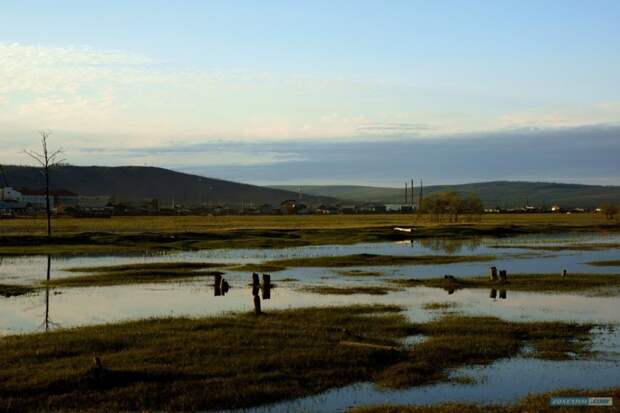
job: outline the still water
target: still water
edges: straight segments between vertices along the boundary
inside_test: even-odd
[[[620,250],[616,248],[587,251],[564,250],[551,251],[516,248],[522,246],[620,243],[620,235],[582,234],[560,234],[460,240],[437,239],[409,242],[314,246],[276,249],[228,249],[136,255],[51,257],[50,274],[52,278],[80,275],[66,270],[70,268],[139,263],[177,262],[259,263],[273,259],[344,255],[364,253],[398,255],[494,255],[494,260],[484,262],[418,266],[414,265],[346,268],[380,272],[379,276],[369,277],[342,276],[341,269],[315,268],[293,268],[272,274],[272,281],[276,286],[271,292],[271,298],[262,302],[263,311],[297,307],[376,303],[401,305],[410,319],[421,322],[440,316],[441,312],[423,309],[424,303],[453,302],[455,311],[475,315],[493,315],[509,320],[569,320],[620,325],[620,296],[596,296],[483,290],[479,289],[459,290],[450,295],[445,290],[421,287],[396,290],[382,296],[360,295],[319,295],[300,291],[301,287],[312,285],[384,285],[387,279],[436,277],[444,275],[467,276],[486,274],[492,265],[512,273],[559,273],[563,268],[572,273],[620,273],[619,267],[592,267],[590,261],[620,259]],[[0,298],[0,335],[26,333],[157,316],[198,316],[253,310],[250,273],[225,270],[231,289],[225,296],[215,296],[212,277],[201,277],[182,282],[82,288],[58,288],[18,297]],[[310,411],[315,412],[343,411],[352,405],[390,403],[433,403],[449,401],[495,402],[512,401],[528,395],[560,388],[600,388],[620,385],[620,333],[616,331],[602,330],[595,335],[596,357],[587,360],[549,361],[530,359],[524,355],[484,366],[464,368],[454,372],[455,376],[466,375],[476,378],[475,384],[441,383],[397,391],[381,389],[370,383],[361,383],[306,398],[254,409],[258,412]],[[42,282],[47,275],[48,256],[0,257],[0,284],[25,284]],[[415,345],[417,338],[410,338],[408,344]]]

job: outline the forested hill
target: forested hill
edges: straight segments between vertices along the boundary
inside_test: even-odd
[[[177,204],[194,205],[206,203],[215,204],[238,205],[252,203],[256,206],[263,204],[279,205],[285,199],[297,199],[299,193],[290,191],[257,186],[187,174],[157,167],[139,167],[61,166],[53,169],[51,179],[52,189],[65,189],[81,195],[109,195],[120,201],[137,201],[158,199],[162,205],[172,204],[173,199]],[[39,189],[44,187],[44,181],[39,168],[18,166],[4,166],[8,186]],[[328,197],[316,196],[304,196],[303,201],[311,206],[323,203],[334,203],[338,201]],[[6,185],[0,174],[0,186]]]
[[[486,208],[498,206],[504,208],[523,207],[526,203],[536,206],[551,206],[556,204],[568,208],[583,207],[587,208],[596,207],[606,202],[620,204],[620,186],[606,186],[571,184],[535,182],[507,181],[496,181],[458,185],[424,186],[424,195],[439,192],[454,191],[465,194],[473,193],[479,196]],[[304,194],[326,196],[358,202],[400,203],[405,202],[404,195],[404,188],[389,188],[383,187],[338,185],[328,186],[311,186],[276,186],[272,188],[294,190],[302,190]],[[418,185],[414,189],[414,201],[417,202],[419,191]]]

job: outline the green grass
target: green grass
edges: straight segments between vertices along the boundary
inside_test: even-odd
[[[487,255],[471,256],[457,256],[437,255],[415,256],[378,255],[374,254],[353,254],[355,255],[337,256],[324,256],[286,259],[269,261],[267,264],[279,266],[292,267],[339,267],[362,266],[378,266],[409,265],[422,265],[445,264],[464,262],[470,262],[491,261],[496,257]]]
[[[374,381],[384,386],[401,387],[447,379],[448,372],[453,368],[474,363],[484,363],[517,354],[521,346],[529,342],[536,350],[541,342],[553,340],[559,344],[558,357],[567,357],[566,350],[584,355],[591,326],[556,322],[515,323],[488,317],[451,316],[425,323],[413,324],[405,320],[398,307],[377,305],[296,309],[271,312],[263,316],[239,314],[197,319],[179,318],[151,319],[117,324],[77,328],[47,333],[3,337],[0,344],[0,411],[83,410],[93,411],[146,410],[182,411],[249,407],[313,394],[361,381]],[[414,334],[425,334],[428,340],[410,349],[388,350],[397,346],[400,338]],[[101,358],[105,370],[97,379],[91,368],[93,355]],[[538,352],[534,356],[547,357],[548,353]]]
[[[226,264],[185,262],[134,264],[110,266],[72,268],[67,270],[71,272],[90,273],[85,275],[57,278],[43,284],[54,287],[85,287],[162,282],[174,280],[181,280],[196,277],[209,276],[223,273],[219,271],[203,271],[206,269],[226,266]]]
[[[28,286],[18,285],[14,285],[0,284],[0,296],[7,297],[18,296],[27,294],[32,293],[37,290]]]
[[[596,261],[588,262],[587,264],[594,266],[620,266],[620,260],[605,260],[603,261]]]
[[[491,282],[487,276],[460,278],[452,280],[442,278],[424,279],[398,279],[386,280],[390,283],[404,287],[434,287],[454,290],[468,288],[492,288],[519,291],[546,292],[582,292],[586,291],[617,292],[620,285],[620,274],[570,274],[563,278],[560,274],[508,274],[508,283]]]
[[[610,389],[596,390],[559,390],[537,395],[531,395],[518,403],[499,405],[480,405],[460,403],[449,403],[431,406],[421,405],[402,405],[364,406],[351,409],[348,413],[525,413],[529,412],[544,413],[576,413],[589,411],[604,412],[616,411],[617,407],[620,403],[620,387]],[[550,397],[613,397],[613,407],[598,407],[594,408],[582,407],[562,407],[550,406]]]
[[[300,291],[323,295],[353,295],[357,294],[378,295],[385,295],[390,292],[396,290],[393,288],[378,286],[345,286],[341,287],[325,286],[307,286],[300,289]]]

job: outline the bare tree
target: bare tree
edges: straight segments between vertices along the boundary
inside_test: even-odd
[[[24,152],[33,159],[41,166],[42,170],[41,172],[45,179],[46,210],[47,220],[47,227],[48,237],[52,237],[51,217],[50,194],[50,169],[58,165],[63,162],[62,155],[62,150],[59,149],[54,151],[50,151],[47,145],[47,141],[51,133],[48,131],[40,131],[42,149],[41,152],[26,150]]]

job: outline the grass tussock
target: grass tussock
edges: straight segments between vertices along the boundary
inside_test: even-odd
[[[479,405],[460,403],[449,403],[431,406],[421,405],[391,405],[358,407],[351,409],[348,413],[523,413],[527,412],[548,413],[576,413],[594,410],[602,412],[614,411],[620,403],[620,387],[610,389],[596,390],[562,390],[536,395],[532,395],[515,404],[497,405]],[[593,408],[581,407],[564,407],[550,406],[550,397],[613,397],[613,407],[597,407]]]
[[[353,254],[355,255],[337,256],[325,256],[298,258],[269,261],[269,264],[288,267],[339,267],[362,266],[381,266],[404,265],[422,265],[445,264],[464,262],[471,262],[490,261],[496,258],[488,255],[470,256],[452,256],[442,255],[408,256],[381,255],[373,254]]]
[[[219,271],[204,271],[212,268],[225,266],[225,264],[185,262],[174,262],[170,263],[159,263],[133,264],[110,266],[72,268],[67,271],[89,274],[83,275],[53,279],[45,284],[54,287],[80,287],[103,286],[160,282],[187,279],[194,277],[208,276],[223,273]]]
[[[396,290],[393,288],[378,286],[344,286],[340,287],[326,286],[322,286],[307,286],[300,289],[300,291],[323,295],[353,295],[357,294],[378,295],[385,295],[392,291]]]
[[[32,293],[36,291],[34,288],[28,286],[18,285],[14,285],[0,284],[0,296],[5,297],[19,296]]]
[[[241,314],[199,319],[177,318],[152,319],[118,324],[86,327],[41,334],[4,337],[0,342],[0,411],[82,410],[95,411],[126,411],[153,410],[176,411],[241,408],[309,395],[360,381],[375,381],[385,386],[401,387],[447,379],[449,370],[466,364],[490,362],[499,358],[515,355],[525,342],[534,345],[546,339],[569,343],[587,337],[590,326],[565,323],[513,323],[487,317],[453,316],[422,324],[412,324],[403,317],[399,307],[374,305],[299,309],[273,312],[262,316]],[[401,338],[413,334],[425,334],[429,339],[409,350],[394,350]],[[104,370],[95,375],[91,368],[93,355],[101,358]],[[583,351],[583,347],[569,349],[574,352]]]
[[[544,292],[583,292],[587,291],[616,292],[620,286],[620,274],[570,274],[563,278],[560,274],[516,274],[508,276],[508,281],[504,283],[497,281],[493,282],[486,277],[482,277],[447,279],[443,278],[423,279],[392,279],[387,282],[403,287],[428,287],[441,288],[449,290],[455,290],[469,288],[492,288],[519,291]]]

